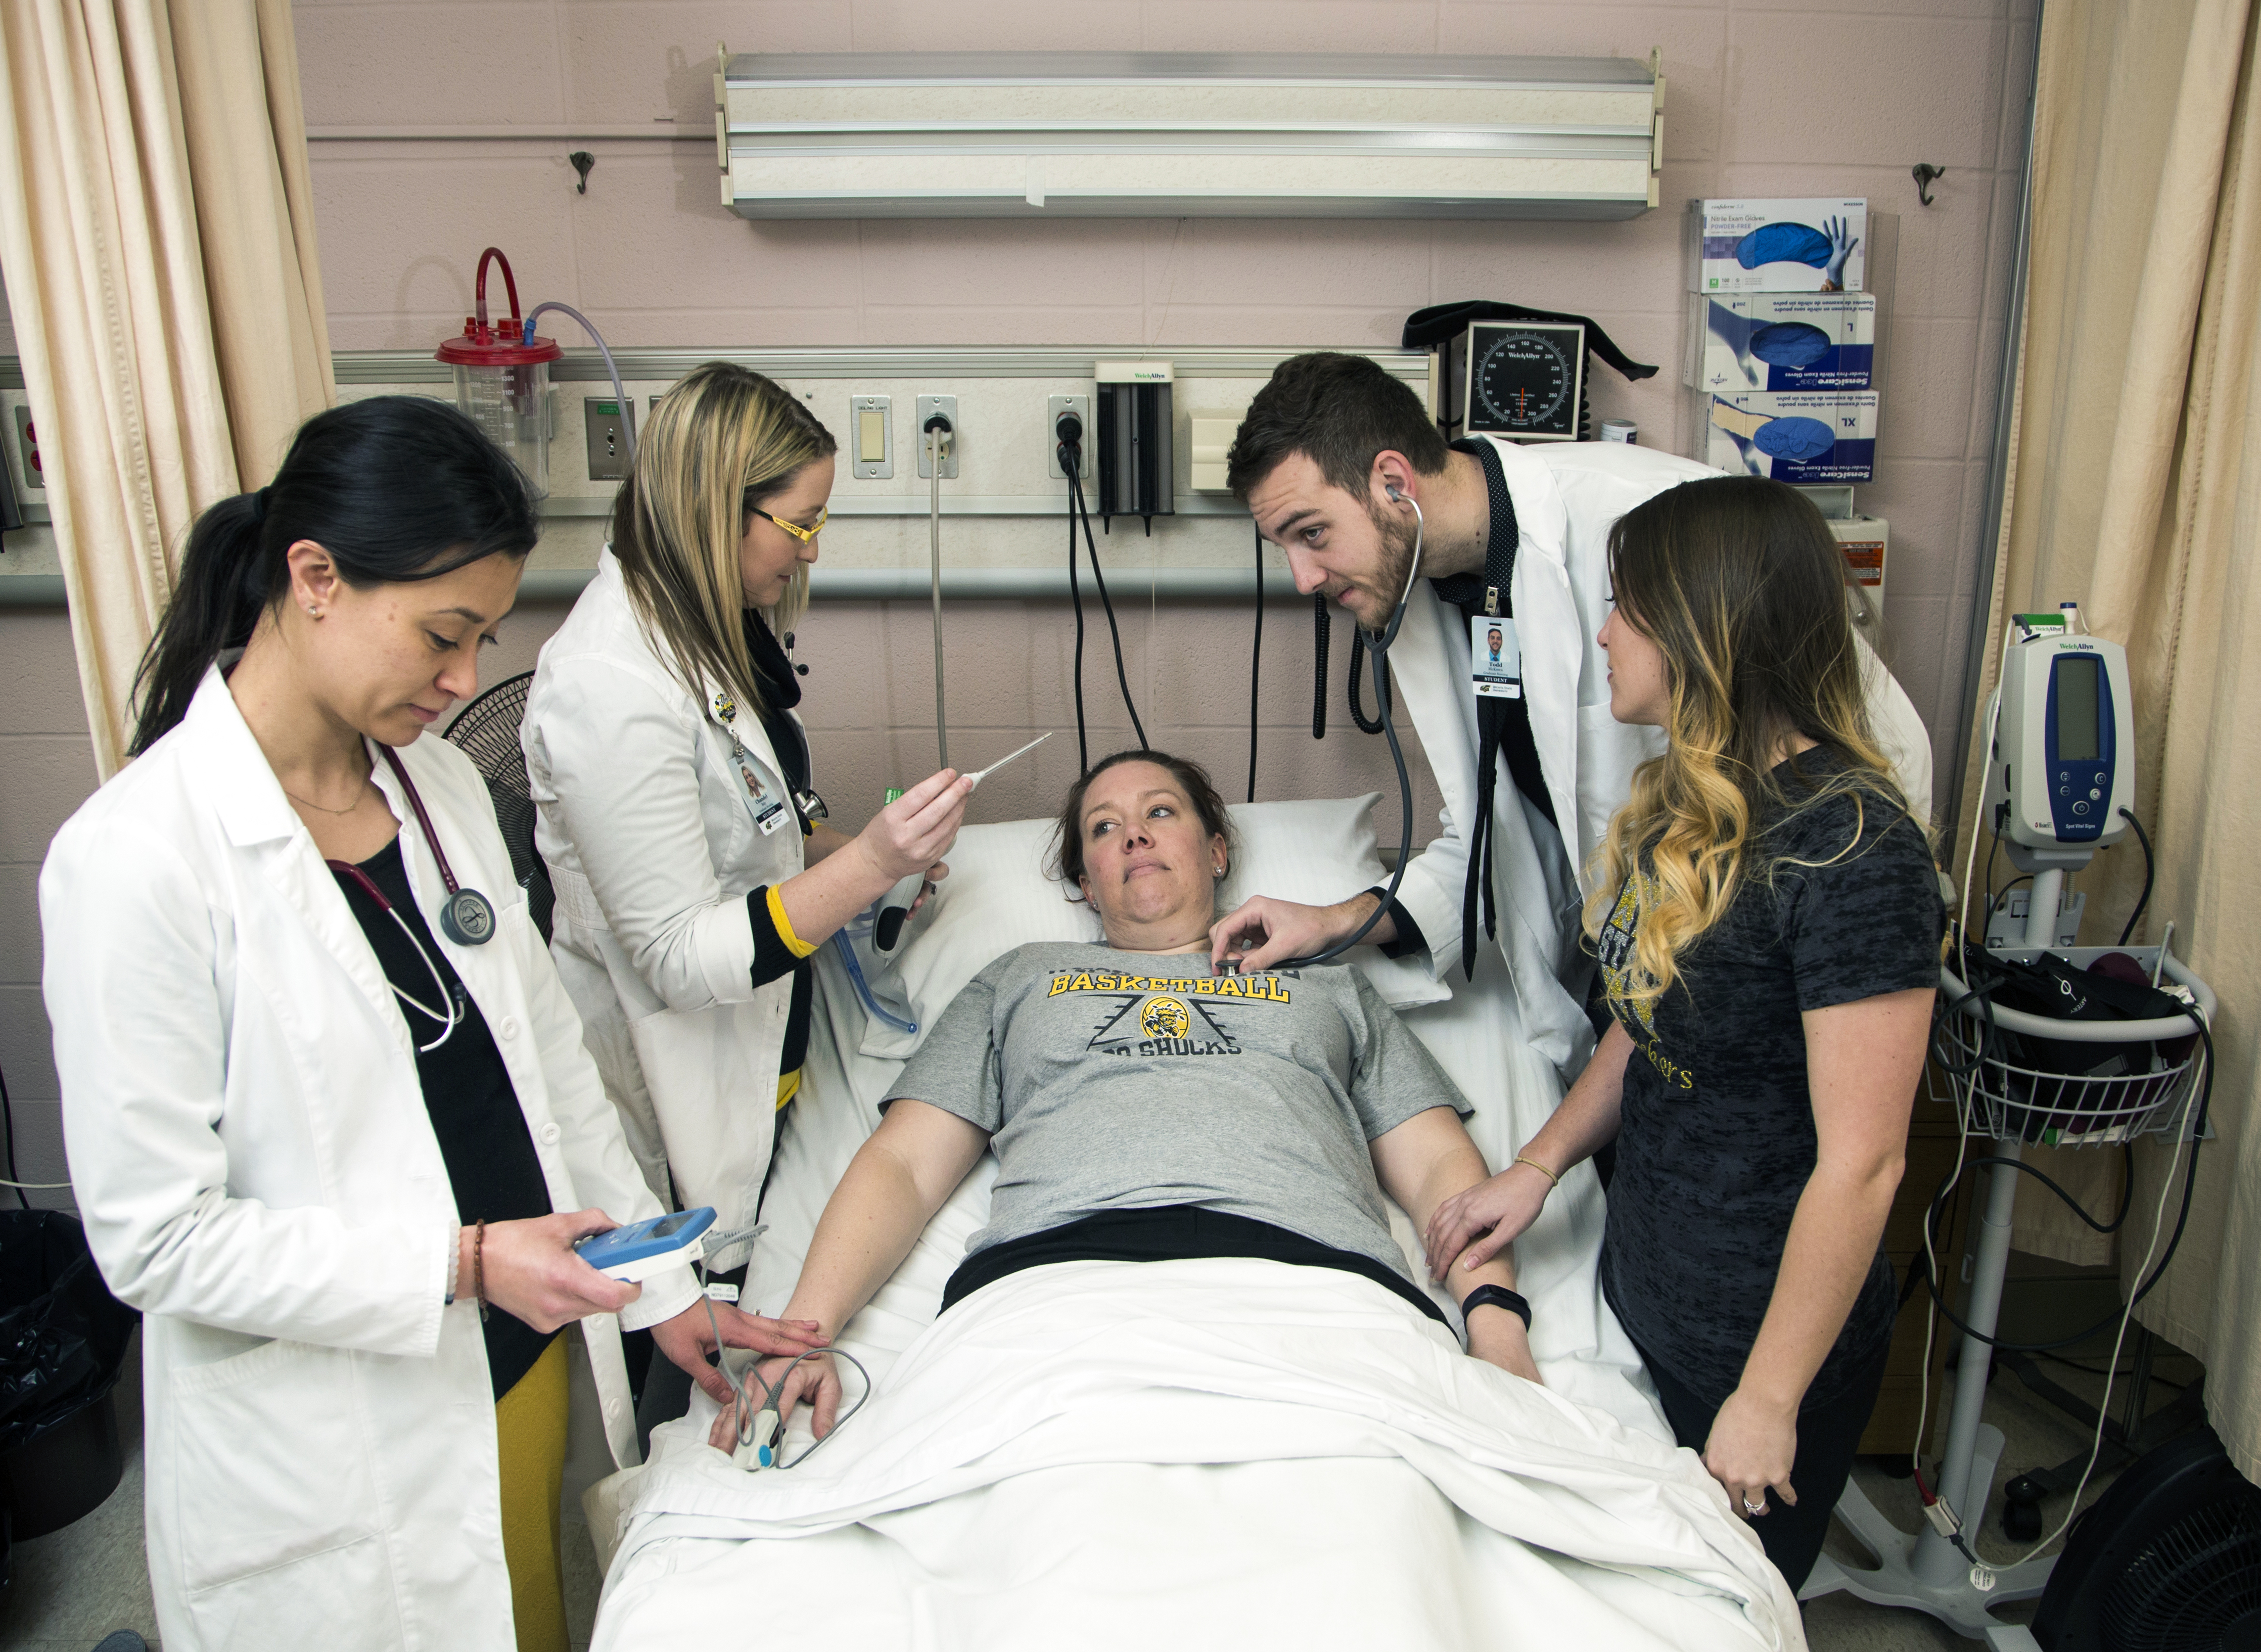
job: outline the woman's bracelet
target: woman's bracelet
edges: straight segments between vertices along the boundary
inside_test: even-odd
[[[1526,1165],[1539,1171],[1549,1180],[1551,1187],[1559,1189],[1561,1177],[1546,1166],[1524,1155],[1518,1155],[1511,1165]]]
[[[473,1293],[478,1303],[481,1319],[483,1324],[489,1319],[488,1304],[484,1292],[483,1272],[483,1246],[485,1219],[480,1219],[475,1226],[473,1253]]]

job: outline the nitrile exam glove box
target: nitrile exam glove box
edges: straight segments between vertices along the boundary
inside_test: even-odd
[[[1769,198],[1691,200],[1689,205],[1690,278],[1699,293],[1859,291],[1864,288],[1867,226],[1866,198]]]
[[[1872,389],[1877,301],[1870,293],[1692,294],[1689,327],[1690,369],[1683,377],[1695,388],[1720,395],[1766,391],[1857,391]]]

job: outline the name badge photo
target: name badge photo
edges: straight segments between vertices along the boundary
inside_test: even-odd
[[[1477,695],[1514,699],[1523,698],[1519,657],[1514,621],[1510,617],[1478,615],[1471,621],[1471,665],[1475,692]]]

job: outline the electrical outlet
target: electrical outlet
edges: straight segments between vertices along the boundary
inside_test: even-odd
[[[1047,397],[1044,425],[1047,457],[1047,474],[1053,478],[1066,479],[1058,449],[1058,421],[1062,413],[1073,413],[1081,423],[1080,476],[1087,479],[1090,474],[1090,453],[1094,437],[1090,395],[1085,394],[1057,394]]]
[[[943,449],[942,478],[953,480],[959,475],[959,449],[965,435],[958,420],[958,398],[954,395],[922,395],[915,397],[913,436],[919,453],[919,476],[923,478],[932,478],[932,450],[925,427],[930,417],[938,413],[950,421],[952,429]]]
[[[32,410],[27,405],[18,405],[14,410],[16,432],[22,480],[26,491],[45,492],[43,469]]]
[[[850,424],[852,477],[861,479],[888,479],[894,476],[894,437],[892,427],[891,397],[880,395],[851,396]]]
[[[634,427],[634,409],[632,399],[626,406],[611,398],[584,398],[588,476],[591,480],[621,480],[628,476],[630,439]]]

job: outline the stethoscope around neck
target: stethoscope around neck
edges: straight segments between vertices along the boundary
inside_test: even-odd
[[[448,939],[460,945],[480,945],[492,939],[497,926],[493,906],[482,893],[458,885],[414,782],[393,748],[377,746],[401,786],[440,872],[448,896],[440,911],[440,928]],[[442,1027],[439,1036],[430,1043],[416,1045],[419,1053],[430,1052],[446,1044],[463,1017],[458,1002],[420,940],[378,887],[358,866],[334,859],[326,859],[325,865],[334,873],[350,879],[401,930],[427,968],[437,990],[442,1009],[435,1010],[395,984],[391,989],[402,1001]]]

